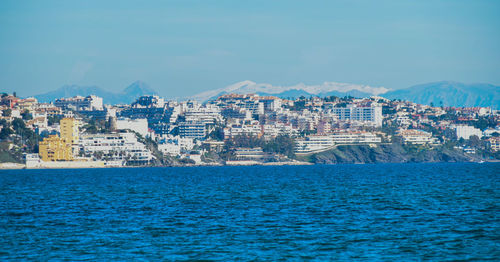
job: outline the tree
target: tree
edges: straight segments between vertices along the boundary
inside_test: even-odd
[[[275,138],[270,140],[270,141],[264,143],[263,147],[263,151],[265,152],[281,154],[286,156],[292,158],[295,156],[294,151],[295,145],[295,141],[290,137],[286,135],[280,135]]]
[[[51,126],[55,124],[59,123],[62,118],[61,116],[55,115],[53,116],[49,116],[47,117],[48,125]]]
[[[3,116],[8,117],[10,117],[12,112],[12,110],[10,109],[6,109],[2,111],[3,115]]]
[[[215,140],[220,141],[224,140],[224,132],[223,128],[218,126],[209,134],[209,137]]]
[[[481,141],[478,136],[474,135],[469,137],[469,141],[468,142],[469,146],[474,147],[479,147],[481,145]]]
[[[24,129],[26,128],[25,124],[23,120],[19,118],[15,118],[12,122],[12,126],[13,128],[16,132],[20,132]]]
[[[7,138],[12,134],[14,133],[10,127],[8,126],[3,126],[2,130],[0,132],[0,139],[2,139],[2,140]]]
[[[29,120],[33,119],[33,117],[31,113],[26,109],[27,110],[24,110],[21,114],[23,120]]]

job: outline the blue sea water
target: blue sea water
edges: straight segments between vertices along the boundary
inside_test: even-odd
[[[55,170],[13,170],[0,172],[0,260],[162,260],[426,260],[498,260],[500,256],[500,163],[437,163],[433,164],[382,164],[348,165],[286,166],[143,168]]]

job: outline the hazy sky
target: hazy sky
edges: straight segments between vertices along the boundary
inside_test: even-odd
[[[0,5],[0,73],[1,91],[15,92],[25,96],[56,89],[65,84],[96,85],[111,91],[119,91],[136,80],[143,80],[162,95],[168,97],[188,96],[199,92],[222,87],[244,80],[282,85],[289,85],[298,83],[313,84],[331,81],[380,86],[395,89],[432,81],[447,80],[500,84],[500,1],[457,0],[407,1],[403,0],[385,1],[311,1],[225,1],[221,0],[185,1],[39,1],[1,0]]]

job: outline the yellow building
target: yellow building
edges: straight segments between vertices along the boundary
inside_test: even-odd
[[[45,139],[39,143],[39,155],[43,161],[72,161],[74,158],[73,148],[78,142],[79,136],[78,121],[73,118],[63,118],[60,122],[60,132],[61,136],[56,135],[52,135]]]
[[[72,144],[61,138],[57,135],[51,135],[39,143],[39,155],[43,161],[69,161],[73,160],[73,155]]]
[[[68,143],[75,144],[78,142],[79,137],[78,120],[77,120],[73,118],[64,118],[60,120],[60,130],[61,138],[66,140]]]

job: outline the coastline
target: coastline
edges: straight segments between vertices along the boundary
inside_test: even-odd
[[[414,162],[410,161],[404,162],[364,162],[342,163],[313,163],[301,161],[272,162],[262,163],[258,163],[254,162],[250,163],[215,164],[194,164],[180,165],[136,166],[68,166],[46,167],[35,167],[27,168],[25,164],[13,163],[9,162],[5,163],[0,163],[0,171],[5,170],[18,170],[22,169],[31,170],[47,170],[70,169],[101,169],[124,168],[139,168],[172,167],[234,167],[257,166],[302,166],[325,165],[355,165],[390,164],[400,164],[433,163],[475,163],[479,164],[484,163],[500,163],[500,160],[494,159],[478,161],[428,161]]]

